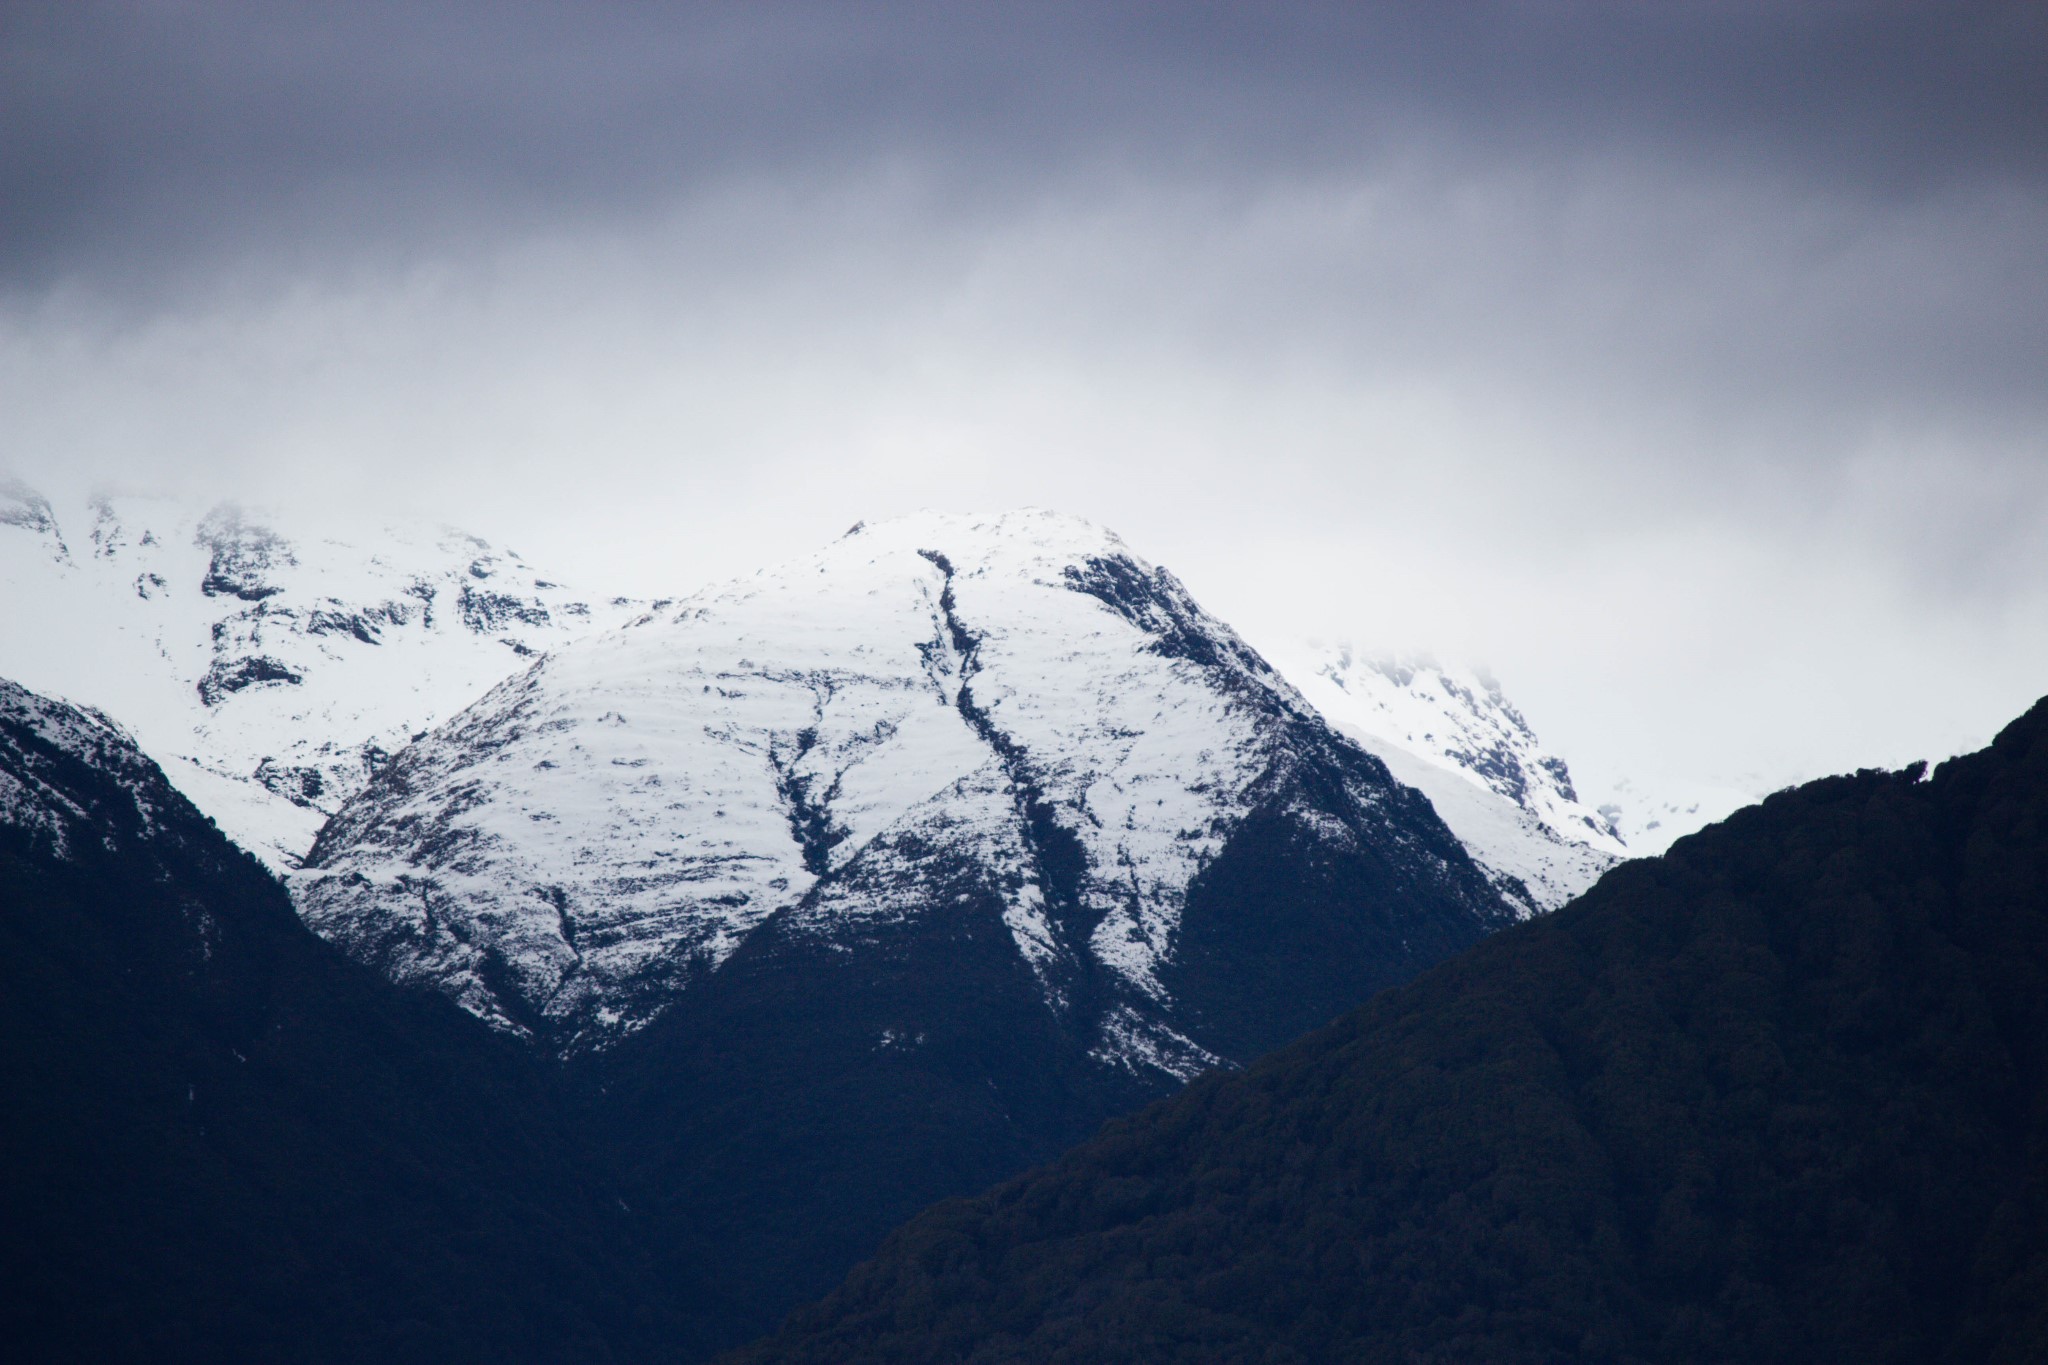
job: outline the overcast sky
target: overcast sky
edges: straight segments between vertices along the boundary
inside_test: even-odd
[[[1313,634],[1485,663],[1592,785],[1627,771],[1759,784],[1977,744],[2048,688],[2048,6],[1952,3],[1048,4],[0,3],[0,32],[0,462],[53,491],[99,483],[457,521],[592,589],[673,594],[810,548],[852,523],[918,507],[1058,506],[1110,525],[1257,641]]]

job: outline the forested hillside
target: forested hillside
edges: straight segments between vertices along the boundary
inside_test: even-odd
[[[2048,702],[1981,751],[1925,772],[1862,772],[1785,791],[1647,861],[1624,865],[1558,915],[1507,931],[1240,1075],[1214,1077],[1110,1129],[1053,1166],[919,1217],[827,1299],[736,1360],[751,1362],[928,1362],[1697,1361],[2042,1361],[2048,1351]]]
[[[516,1047],[443,1000],[399,992],[313,937],[296,919],[282,887],[194,810],[119,730],[97,717],[0,682],[0,1089],[0,1333],[14,1361],[615,1361],[668,1356],[663,1290],[635,1250],[639,1230],[562,1116],[544,1077]]]

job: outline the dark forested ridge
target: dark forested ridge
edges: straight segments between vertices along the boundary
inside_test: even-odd
[[[2048,1357],[2048,701],[1979,752],[1924,772],[1866,772],[1785,791],[1678,845],[1665,857],[1623,866],[1558,915],[1503,933],[1238,1076],[1214,1077],[1106,1131],[1053,1166],[919,1216],[833,1294],[736,1360],[766,1362],[1881,1361],[2025,1362]]]
[[[637,1230],[563,1121],[543,1076],[520,1051],[441,999],[406,996],[344,959],[299,924],[281,886],[202,818],[120,734],[90,716],[0,684],[0,903],[0,1342],[15,1361],[611,1361],[667,1357],[661,1293],[635,1249]]]

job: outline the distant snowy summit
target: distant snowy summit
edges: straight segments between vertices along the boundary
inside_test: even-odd
[[[1575,779],[1565,760],[1542,744],[1528,722],[1485,669],[1440,663],[1427,655],[1376,652],[1353,643],[1308,642],[1270,651],[1275,663],[1333,723],[1384,758],[1402,779],[1424,790],[1480,861],[1499,875],[1523,878],[1535,909],[1554,909],[1589,886],[1616,858],[1656,856],[1677,840],[1763,797],[1775,784],[1760,775],[1721,783],[1640,770],[1589,789]],[[1475,790],[1497,799],[1473,804]]]
[[[1406,908],[1328,959],[1329,982],[1302,994],[1307,1024],[1348,960],[1359,981],[1474,925],[1549,911],[1628,851],[1496,687],[1476,673],[1334,647],[1267,662],[1110,532],[1055,513],[916,517],[860,528],[818,554],[669,605],[574,593],[473,534],[402,528],[332,536],[271,513],[143,498],[101,498],[64,508],[21,484],[0,485],[0,582],[10,604],[0,674],[118,716],[180,788],[235,840],[289,874],[307,921],[397,979],[439,988],[498,1025],[570,1048],[603,1045],[638,1029],[733,956],[804,938],[850,951],[852,926],[918,921],[955,872],[988,901],[1037,998],[1091,1029],[1089,1048],[1120,1065],[1183,1074],[1244,1048],[1216,1021],[1232,1014],[1191,986],[1218,924],[1187,908],[1227,902],[1223,887],[1260,839],[1297,845],[1270,868],[1294,913],[1330,858],[1379,860],[1349,893]],[[1434,920],[1415,907],[1440,893],[1464,908]],[[1405,945],[1397,928],[1411,911],[1434,924]]]
[[[1605,870],[1632,853],[1609,815],[1586,804],[1575,790],[1567,762],[1542,746],[1528,723],[1491,677],[1476,669],[1446,666],[1426,657],[1373,655],[1351,644],[1309,644],[1282,654],[1275,661],[1332,724],[1385,761],[1398,779],[1422,790],[1505,895],[1530,915],[1558,908],[1587,888]]]
[[[232,504],[205,506],[155,498],[105,497],[63,508],[19,481],[0,481],[0,594],[7,602],[7,629],[0,632],[0,675],[118,716],[175,783],[233,839],[284,872],[296,866],[329,816],[365,785],[384,759],[539,653],[636,615],[645,604],[588,598],[535,574],[517,555],[462,531],[400,527],[338,540]]]
[[[997,975],[1032,996],[1099,1064],[1174,1078],[1272,1045],[1514,916],[1425,801],[1347,738],[1173,578],[1094,525],[1048,512],[981,517],[924,514],[856,529],[819,553],[714,589],[548,656],[395,757],[329,824],[292,886],[310,925],[394,978],[436,986],[488,1020],[568,1049],[602,1046],[647,1024],[681,996],[782,961],[881,960],[940,935],[1003,945]]]

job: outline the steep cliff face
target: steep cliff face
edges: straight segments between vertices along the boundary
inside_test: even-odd
[[[339,538],[228,504],[209,508],[162,499],[106,497],[64,508],[18,482],[0,485],[0,591],[8,599],[9,629],[0,633],[0,675],[117,714],[176,784],[237,841],[281,872],[297,866],[323,822],[364,786],[388,756],[547,649],[628,619],[645,605],[582,597],[537,574],[511,552],[447,528],[371,528]]]

